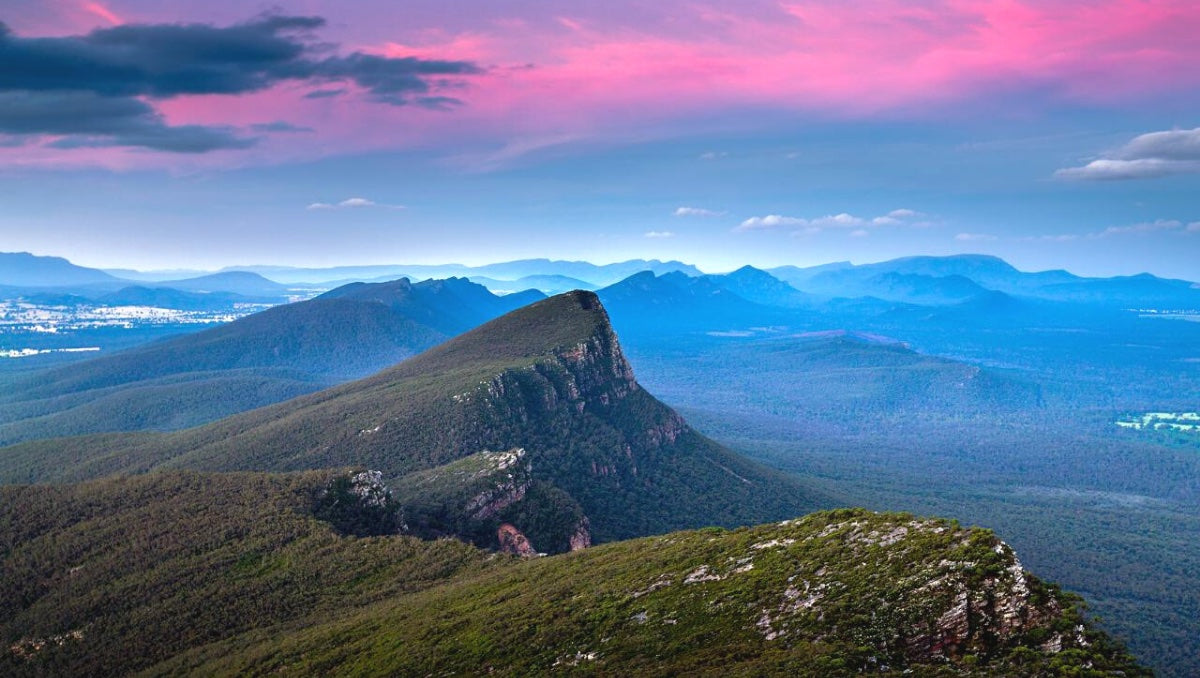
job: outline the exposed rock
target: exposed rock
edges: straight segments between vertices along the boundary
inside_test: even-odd
[[[42,638],[23,638],[9,646],[9,652],[18,659],[27,661],[33,659],[39,653],[48,648],[64,646],[69,642],[76,642],[84,639],[84,632],[79,629]]]
[[[372,507],[382,507],[386,506],[391,497],[390,491],[383,481],[381,471],[375,470],[367,470],[351,475],[349,490],[359,498],[362,505]]]
[[[529,539],[515,527],[507,522],[498,527],[497,536],[500,550],[509,553],[523,557],[532,557],[538,555]]]
[[[569,538],[569,550],[572,551],[580,550],[591,546],[591,539],[589,522],[585,516],[579,523],[575,531]]]
[[[477,472],[474,476],[479,477],[491,474],[495,475],[496,485],[472,497],[464,507],[464,511],[474,520],[485,520],[499,514],[502,510],[524,498],[531,482],[532,465],[526,458],[525,449],[518,448],[509,452],[497,453],[483,453],[495,466]]]

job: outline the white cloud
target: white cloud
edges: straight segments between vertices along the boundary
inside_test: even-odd
[[[752,217],[743,221],[735,230],[764,230],[790,226],[806,226],[809,222],[805,219],[773,214],[761,217]]]
[[[1200,222],[1185,223],[1178,220],[1158,219],[1158,220],[1122,226],[1111,226],[1102,230],[1081,234],[1072,234],[1033,236],[1021,238],[1022,241],[1039,242],[1067,242],[1082,239],[1096,240],[1117,236],[1144,235],[1155,233],[1172,233],[1178,235],[1188,235],[1194,233],[1200,233]]]
[[[1080,236],[1076,234],[1059,234],[1055,235],[1029,236],[1020,238],[1021,241],[1028,242],[1070,242],[1080,239]]]
[[[644,234],[644,237],[648,238],[657,239],[663,239],[675,237],[675,233],[670,231],[649,231]]]
[[[862,231],[867,227],[898,226],[904,225],[913,227],[920,225],[907,220],[923,215],[919,212],[908,209],[896,209],[885,215],[868,218],[856,216],[845,212],[814,218],[805,218],[774,214],[747,218],[734,231],[765,230],[789,227],[796,227],[798,232],[810,234],[833,228],[847,228]]]
[[[861,229],[853,231],[850,234],[851,237],[866,237],[870,234],[867,230]]]
[[[727,213],[723,211],[718,211],[695,207],[682,206],[674,209],[673,216],[680,217],[692,216],[699,217],[714,217],[723,216]]]
[[[839,228],[852,228],[865,225],[867,221],[861,218],[845,213],[840,213],[836,215],[831,215],[812,220],[809,223],[813,226],[820,228],[830,227]]]
[[[1184,224],[1177,220],[1166,220],[1161,219],[1151,222],[1145,222],[1127,226],[1119,226],[1109,227],[1100,232],[1092,235],[1095,237],[1104,237],[1108,236],[1135,233],[1148,233],[1162,231],[1172,231],[1184,228]]]
[[[1188,173],[1200,172],[1200,128],[1186,130],[1173,130],[1148,133],[1136,137],[1120,147],[1082,166],[1061,169],[1055,172],[1055,177],[1078,180],[1118,180],[1152,178]]]
[[[994,241],[998,239],[997,236],[988,234],[970,233],[960,233],[955,236],[955,240],[963,242],[983,242]]]
[[[700,154],[699,158],[703,160],[714,160],[724,158],[728,156],[727,152],[708,151]]]
[[[392,209],[404,209],[403,205],[382,204],[362,197],[351,197],[336,203],[315,202],[308,205],[306,209],[311,210],[323,210],[346,209],[373,207],[378,207]]]

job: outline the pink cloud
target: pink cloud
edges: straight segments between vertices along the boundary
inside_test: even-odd
[[[476,18],[454,17],[455,24],[403,26],[391,20],[387,6],[378,6],[379,22],[371,21],[366,4],[353,9],[354,21],[338,35],[344,51],[359,49],[389,56],[472,60],[488,70],[449,93],[467,104],[448,112],[371,103],[354,90],[333,98],[304,99],[307,88],[290,85],[247,96],[182,97],[154,103],[171,124],[248,125],[280,119],[317,130],[304,139],[266,140],[254,149],[220,156],[266,159],[420,145],[491,143],[496,149],[545,148],[539,140],[667,134],[685,121],[726,111],[768,109],[857,117],[884,115],[919,116],[978,101],[1021,100],[1021,91],[1032,91],[1064,101],[1118,107],[1200,85],[1200,10],[1192,0],[1101,0],[1091,3],[1021,0],[933,0],[918,4],[899,0],[760,2],[715,6],[675,2],[634,6],[615,1],[603,12],[556,15],[521,15],[508,4],[480,3]],[[121,18],[96,1],[76,5],[110,22]],[[158,17],[154,20],[207,20],[203,17]],[[339,22],[336,4],[324,13]]]
[[[101,18],[112,25],[119,25],[124,23],[124,20],[107,7],[99,2],[85,2],[81,4],[82,9]]]

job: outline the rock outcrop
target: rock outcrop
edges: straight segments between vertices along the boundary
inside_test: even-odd
[[[502,523],[497,530],[497,539],[500,551],[524,557],[530,557],[538,555],[529,539],[513,525],[506,523]]]

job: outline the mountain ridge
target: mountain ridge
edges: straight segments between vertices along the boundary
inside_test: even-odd
[[[738,456],[691,429],[681,417],[638,386],[597,295],[580,291],[560,295],[518,309],[373,376],[177,433],[129,438],[124,445],[119,437],[50,440],[9,448],[0,460],[0,478],[66,480],[163,468],[217,471],[281,471],[359,466],[380,470],[390,480],[448,464],[482,451],[528,450],[534,477],[569,495],[584,510],[595,540],[604,541],[711,523],[730,525],[798,513],[830,503],[823,494]],[[529,519],[535,522],[540,512],[530,508]],[[57,464],[54,459],[73,459],[75,464]]]

